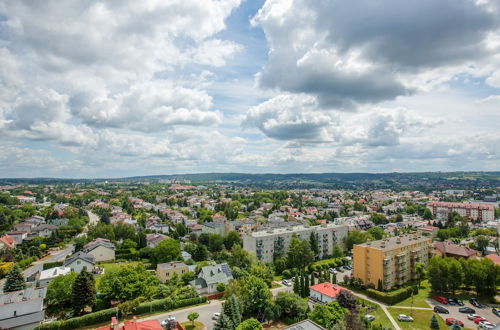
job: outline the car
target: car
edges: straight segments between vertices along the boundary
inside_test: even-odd
[[[456,303],[460,306],[464,306],[464,304],[462,300],[460,299],[454,298],[456,299],[454,299]]]
[[[292,285],[291,281],[287,280],[283,280],[282,283],[283,284],[286,286],[291,286]]]
[[[435,300],[443,304],[448,304],[448,299],[445,297],[439,296],[435,298]]]
[[[344,265],[342,268],[345,270],[349,270],[349,266],[348,265]]]
[[[212,317],[213,320],[218,320],[221,314],[222,313],[216,312],[215,312]]]
[[[398,316],[398,320],[402,322],[413,322],[414,320],[411,316],[404,314],[399,314]]]
[[[496,325],[486,321],[483,321],[479,323],[479,328],[484,329],[493,329],[497,326]]]
[[[459,304],[455,301],[455,300],[454,298],[446,298],[448,301],[448,303],[450,306],[454,306]]]
[[[483,321],[485,321],[489,322],[488,320],[480,316],[477,317],[473,319],[474,323],[478,324]]]
[[[470,320],[473,320],[478,317],[480,317],[479,315],[472,313],[470,314],[466,317]]]
[[[336,273],[337,271],[333,268],[329,268],[329,272],[332,273]]]
[[[499,317],[500,317],[500,308],[492,308],[492,310],[493,314],[494,314]]]
[[[375,320],[375,316],[368,314],[366,316],[365,314],[365,319],[370,322],[373,322],[371,321]]]
[[[469,302],[474,306],[478,308],[482,308],[482,305],[478,302],[476,298],[470,298]]]
[[[441,306],[435,306],[434,308],[434,312],[440,313],[443,314],[449,314],[449,311],[445,308]]]
[[[318,278],[319,276],[319,272],[315,271],[311,273],[315,276],[313,277],[316,277]]]
[[[469,307],[461,307],[460,309],[459,307],[459,312],[469,314],[474,314],[475,312],[475,310]]]
[[[160,322],[161,326],[166,327],[170,325],[172,325],[172,326],[176,324],[176,318],[171,316],[166,319]]]
[[[448,318],[445,320],[447,325],[452,325],[456,322],[461,326],[463,327],[464,325],[465,324],[461,321],[454,318]]]

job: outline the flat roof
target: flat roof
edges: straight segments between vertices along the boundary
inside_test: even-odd
[[[370,242],[366,242],[362,244],[358,244],[358,245],[371,248],[385,250],[389,250],[400,247],[412,245],[417,243],[426,242],[431,242],[432,240],[431,238],[413,234],[407,234],[405,235],[395,236],[387,238],[380,240]]]
[[[329,223],[325,225],[312,226],[306,227],[303,225],[297,225],[293,226],[276,228],[253,232],[250,234],[254,237],[263,237],[272,235],[277,234],[283,234],[304,231],[311,230],[324,229],[328,229],[344,227],[344,225],[337,225],[333,223]]]

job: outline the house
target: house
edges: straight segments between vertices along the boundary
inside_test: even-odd
[[[191,254],[185,251],[181,251],[181,253],[183,260],[187,261],[192,259],[192,258]]]
[[[128,320],[124,322],[124,326],[120,327],[116,317],[112,317],[111,324],[110,326],[102,327],[96,330],[163,330],[163,328],[158,320],[137,321],[137,318],[134,316],[132,320]]]
[[[177,261],[175,262],[171,262],[159,264],[157,265],[156,274],[162,283],[164,283],[168,280],[170,280],[176,273],[180,279],[184,273],[190,272],[189,271],[188,266],[182,262],[181,261]]]
[[[207,222],[202,225],[202,233],[213,234],[217,234],[223,236],[225,235],[225,227],[226,227],[224,223],[212,222]]]
[[[10,232],[7,232],[6,234],[11,237],[15,240],[16,244],[20,244],[24,241],[23,240],[27,238],[28,233],[24,231],[14,231]]]
[[[65,259],[64,263],[63,264],[64,267],[68,267],[73,271],[77,273],[80,273],[85,267],[87,271],[91,272],[93,269],[96,262],[94,257],[81,251],[80,251]]]
[[[417,231],[426,236],[435,237],[437,236],[437,233],[439,229],[438,227],[427,225],[425,225],[418,228]]]
[[[323,283],[319,283],[315,285],[309,287],[310,291],[310,298],[315,301],[323,302],[324,303],[328,303],[336,300],[342,290],[348,291],[348,290],[336,284],[333,284],[329,282],[325,282]]]
[[[308,319],[295,323],[284,328],[282,329],[285,330],[325,330],[327,329],[323,327],[312,321]]]
[[[83,252],[84,252],[94,257],[95,261],[98,262],[113,260],[115,259],[115,245],[110,241],[106,239],[100,238],[96,238],[96,239],[88,243],[84,247]]]
[[[7,249],[14,249],[17,244],[17,243],[14,238],[6,234],[0,237],[0,251]]]
[[[500,257],[499,255],[495,253],[496,254],[490,254],[485,257],[489,259],[492,261],[497,265],[500,265]]]
[[[67,218],[59,218],[55,219],[51,219],[47,220],[48,223],[57,226],[64,226],[68,224],[69,223],[69,219]]]
[[[41,216],[35,215],[36,216],[32,216],[25,220],[25,222],[29,222],[38,225],[45,222],[45,218]]]
[[[151,248],[154,248],[164,240],[168,238],[168,237],[162,234],[147,234],[146,237],[147,242],[147,246]]]
[[[224,264],[219,264],[208,266],[203,267],[195,280],[191,281],[190,284],[197,290],[198,294],[209,294],[217,292],[217,284],[221,283],[228,284],[233,278],[231,270],[227,263],[222,263]]]
[[[474,257],[478,255],[478,251],[472,249],[467,246],[463,245],[459,245],[454,243],[450,241],[443,242],[434,242],[432,252],[434,256],[452,257],[457,258],[467,258]]]
[[[72,270],[68,267],[55,267],[41,271],[38,277],[37,284],[38,287],[47,287],[53,279],[54,279],[59,276],[69,274]]]
[[[44,318],[45,314],[43,302],[46,294],[46,288],[27,288],[29,289],[0,294],[0,329],[8,329],[25,330],[32,329],[39,325]]]
[[[15,230],[21,232],[26,232],[30,233],[32,229],[33,228],[37,225],[31,222],[27,222],[23,221],[14,225]]]
[[[57,226],[50,224],[41,224],[37,226],[33,228],[32,227],[31,234],[32,234],[36,236],[45,237],[50,237],[53,231],[57,230]]]

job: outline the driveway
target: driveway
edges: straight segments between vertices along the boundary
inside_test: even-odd
[[[466,317],[469,314],[461,313],[458,311],[461,306],[453,306],[442,304],[438,302],[433,299],[428,299],[427,301],[433,308],[438,305],[444,307],[451,313],[447,314],[439,314],[445,321],[447,317],[448,318],[454,318],[463,322],[465,328],[476,329],[478,325],[473,322]],[[467,301],[463,301],[465,306],[474,309],[476,314],[486,319],[490,322],[496,324],[500,324],[500,318],[492,313],[492,307],[488,307],[478,308],[473,306]]]

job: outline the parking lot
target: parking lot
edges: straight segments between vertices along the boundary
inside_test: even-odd
[[[463,306],[452,306],[444,304],[438,302],[433,299],[429,299],[428,303],[429,302],[432,308],[437,305],[446,308],[449,312],[449,314],[438,314],[445,320],[448,318],[454,318],[463,322],[465,328],[476,329],[478,328],[478,325],[474,323],[475,322],[467,318],[468,314],[462,313],[459,312],[459,308]],[[494,324],[500,324],[500,318],[492,313],[492,306],[486,306],[482,308],[478,308],[473,306],[467,301],[464,300],[464,306],[474,309],[476,314],[486,319],[490,322]]]

